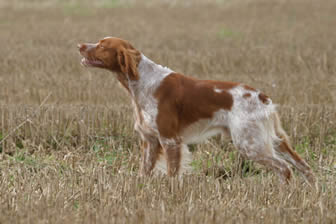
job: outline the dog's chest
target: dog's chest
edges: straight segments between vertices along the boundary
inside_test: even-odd
[[[133,102],[135,118],[135,130],[139,132],[142,135],[146,136],[148,135],[153,136],[157,136],[158,134],[156,119],[158,111],[157,107],[157,103],[153,97],[148,97],[147,99],[143,101]]]
[[[133,102],[135,114],[135,128],[142,136],[144,135],[159,136],[156,120],[158,112],[158,104],[157,100],[154,96],[154,94],[164,78],[169,75],[173,71],[168,68],[166,68],[156,64],[143,55],[141,55],[141,60],[138,66],[139,80],[129,82],[129,87],[131,91],[133,98]]]

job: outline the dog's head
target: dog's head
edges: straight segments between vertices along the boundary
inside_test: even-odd
[[[123,40],[119,38],[111,37],[107,37],[94,44],[90,43],[78,44],[80,54],[84,57],[81,62],[82,65],[86,66],[102,68],[110,70],[114,72],[121,73],[128,77],[124,77],[132,80],[136,80],[139,78],[138,75],[137,66],[141,58],[140,52],[133,47],[128,41]]]

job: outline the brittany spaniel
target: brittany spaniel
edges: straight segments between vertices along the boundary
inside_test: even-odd
[[[231,136],[234,145],[244,157],[248,158],[274,170],[279,175],[281,182],[288,183],[291,177],[290,164],[297,168],[311,184],[315,181],[310,166],[291,148],[287,135],[281,126],[275,107],[270,98],[258,90],[240,83],[205,80],[201,80],[181,74],[153,62],[136,49],[127,41],[113,37],[107,37],[94,44],[88,43],[78,45],[79,51],[83,58],[80,64],[90,67],[104,68],[115,73],[117,78],[121,84],[128,92],[133,102],[135,122],[135,130],[140,134],[142,141],[142,153],[141,174],[150,175],[154,169],[162,171],[170,176],[179,175],[190,170],[191,157],[187,144],[195,143],[217,134],[226,134]]]

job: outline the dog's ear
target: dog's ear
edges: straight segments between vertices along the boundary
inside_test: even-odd
[[[118,56],[117,54],[118,59],[118,63],[120,67],[121,72],[128,76],[130,80],[138,80],[139,78],[139,76],[137,66],[140,60],[140,52],[134,49],[127,49],[123,48],[118,51]]]

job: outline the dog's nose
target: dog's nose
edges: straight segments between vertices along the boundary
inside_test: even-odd
[[[86,45],[84,44],[78,44],[77,46],[80,51],[84,51],[86,49]]]

